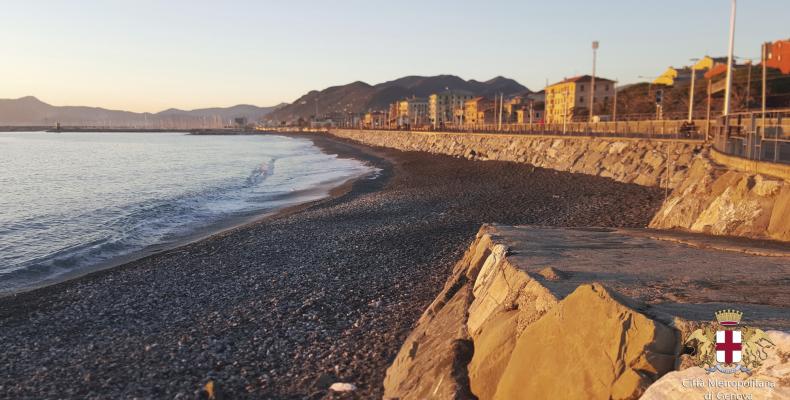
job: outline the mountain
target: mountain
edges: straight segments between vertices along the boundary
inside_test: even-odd
[[[371,110],[383,110],[391,103],[397,100],[413,96],[420,97],[425,97],[448,89],[468,91],[475,95],[488,96],[501,92],[506,95],[519,94],[531,91],[514,80],[502,77],[497,77],[484,82],[473,80],[465,80],[455,75],[439,75],[437,76],[408,76],[374,85],[359,81],[344,85],[330,87],[321,91],[311,91],[299,98],[289,105],[283,107],[267,115],[266,120],[273,121],[291,121],[301,118],[308,118],[316,114],[321,115],[336,113],[359,113]]]
[[[251,105],[240,105],[224,108],[210,108],[191,110],[170,109],[157,113],[139,113],[93,107],[75,106],[54,106],[41,101],[33,96],[29,96],[16,99],[0,99],[0,125],[53,125],[57,123],[68,126],[100,126],[123,127],[174,128],[220,127],[229,123],[232,119],[242,117],[252,122],[260,120],[272,111],[285,104],[272,107],[259,107]]]

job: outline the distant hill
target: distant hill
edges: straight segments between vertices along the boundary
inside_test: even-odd
[[[243,117],[252,122],[260,120],[272,111],[284,105],[270,107],[259,107],[251,105],[240,105],[224,108],[209,108],[193,110],[186,110],[170,109],[157,113],[139,113],[93,107],[77,106],[54,106],[41,101],[34,97],[29,96],[17,99],[0,99],[0,125],[53,125],[57,123],[64,125],[97,126],[166,128],[216,127],[224,125],[234,118]]]
[[[268,115],[265,119],[275,121],[291,121],[301,118],[308,118],[314,114],[323,115],[334,113],[358,113],[370,110],[383,110],[391,103],[397,100],[413,96],[426,97],[434,93],[441,92],[447,89],[468,91],[476,95],[490,95],[501,92],[507,95],[527,93],[529,89],[514,80],[502,77],[497,77],[484,82],[473,80],[465,80],[455,75],[439,75],[430,77],[418,76],[408,76],[374,85],[359,81],[345,85],[329,87],[321,91],[311,91],[297,99],[292,103],[277,110]]]

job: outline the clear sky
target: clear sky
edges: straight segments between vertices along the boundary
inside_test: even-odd
[[[54,105],[88,105],[137,111],[159,111],[167,107],[192,108],[250,103],[263,106],[292,101],[309,90],[361,80],[373,84],[407,75],[455,74],[467,79],[486,80],[498,75],[514,78],[531,89],[541,89],[546,82],[591,71],[591,40],[600,40],[598,75],[628,83],[639,80],[637,76],[657,76],[668,66],[685,65],[691,57],[726,55],[730,0],[601,1],[583,0],[444,1],[306,0],[273,1],[129,0],[82,1],[78,0],[4,0],[0,9],[0,99],[33,95]],[[759,58],[761,42],[790,37],[790,0],[739,0],[736,33],[736,56]]]

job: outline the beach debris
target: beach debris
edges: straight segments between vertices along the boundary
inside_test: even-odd
[[[195,399],[206,400],[217,400],[214,381],[210,380],[200,389],[195,391]]]
[[[214,400],[215,398],[215,394],[214,381],[208,381],[204,387],[204,389],[207,393],[210,400]]]
[[[338,392],[347,392],[354,391],[357,389],[355,385],[350,383],[341,382],[337,382],[332,384],[329,388],[331,391]]]

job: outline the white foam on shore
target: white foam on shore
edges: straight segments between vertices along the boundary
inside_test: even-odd
[[[224,229],[256,216],[267,215],[287,207],[324,198],[335,187],[349,180],[376,173],[376,169],[360,161],[324,153],[307,139],[276,136],[238,137],[190,137],[179,134],[66,134],[28,133],[0,136],[0,143],[5,144],[11,159],[4,172],[17,178],[0,177],[9,194],[0,196],[0,205],[13,204],[0,220],[0,295],[17,292],[56,282],[141,255],[173,247],[189,239]],[[51,164],[24,159],[32,147],[67,161],[55,168]],[[164,151],[148,146],[150,142],[166,147]],[[45,196],[38,195],[45,187],[49,188]]]

